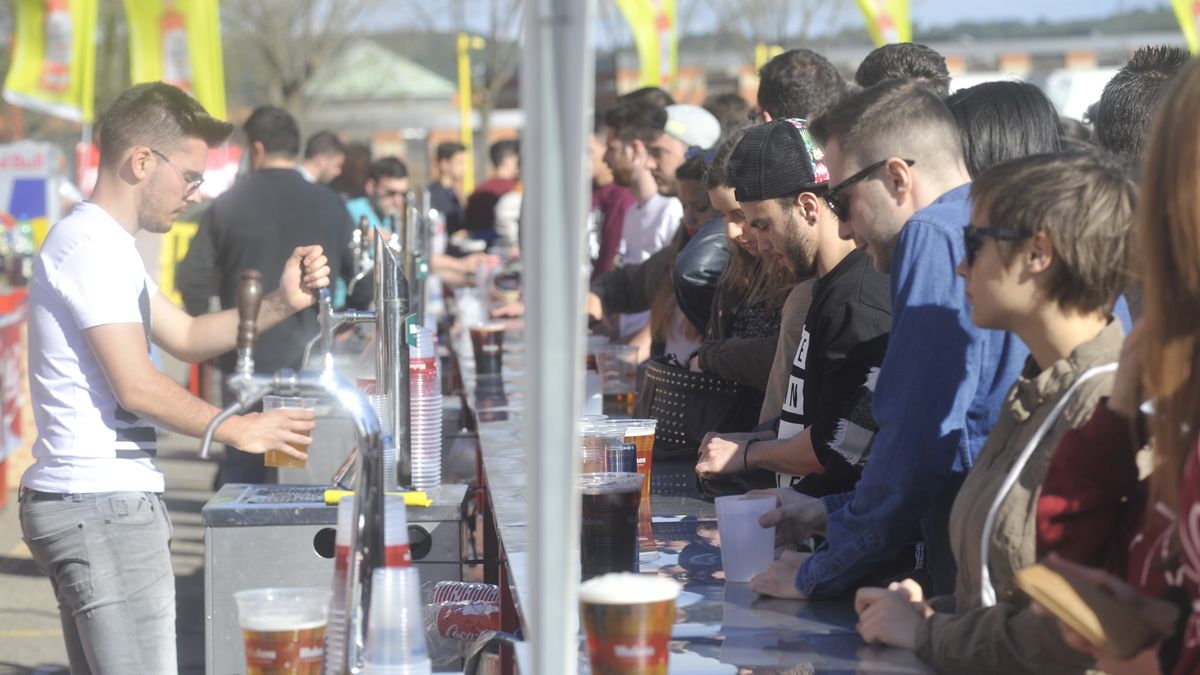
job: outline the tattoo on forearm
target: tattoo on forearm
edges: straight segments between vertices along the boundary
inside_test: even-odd
[[[269,311],[273,314],[273,318],[281,319],[287,316],[287,305],[281,293],[267,298],[268,302],[267,304]]]

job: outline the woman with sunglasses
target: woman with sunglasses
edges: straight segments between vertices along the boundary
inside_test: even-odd
[[[1194,310],[1200,293],[1200,191],[1200,126],[1200,64],[1194,61],[1174,81],[1159,110],[1145,150],[1138,217],[1144,313],[1123,354],[1112,397],[1096,408],[1092,418],[1074,443],[1061,443],[1046,482],[1057,504],[1039,503],[1041,543],[1058,542],[1062,556],[1091,565],[1106,564],[1124,578],[1052,557],[1049,563],[1104,589],[1122,604],[1126,622],[1147,624],[1163,638],[1126,660],[1092,644],[1060,621],[1059,628],[1073,647],[1098,658],[1098,666],[1111,675],[1154,673],[1190,674],[1200,672],[1200,377],[1200,315]],[[1140,492],[1138,451],[1148,436],[1152,439],[1147,495]],[[1060,460],[1087,457],[1086,472],[1074,471]],[[1104,551],[1120,545],[1118,566]],[[1134,521],[1135,536],[1123,536],[1125,522]]]
[[[856,598],[860,632],[867,641],[912,649],[939,672],[1014,673],[1070,673],[1086,671],[1092,659],[1067,647],[1048,618],[1034,614],[1013,581],[1016,572],[1036,561],[1036,507],[1038,491],[1059,439],[1070,429],[1084,423],[1099,400],[1110,392],[1125,332],[1112,310],[1125,283],[1136,187],[1116,160],[1091,153],[1023,157],[987,170],[972,184],[972,224],[964,230],[967,254],[957,273],[964,277],[974,323],[980,327],[1014,332],[1031,351],[1026,367],[1007,394],[1001,414],[955,500],[950,519],[950,540],[959,571],[954,594],[925,600],[919,585],[910,579],[884,588],[860,588]]]

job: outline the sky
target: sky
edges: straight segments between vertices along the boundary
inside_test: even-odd
[[[943,26],[961,21],[1015,19],[1033,21],[1042,18],[1053,21],[1103,17],[1122,12],[1159,7],[1165,4],[1162,0],[1005,0],[1001,2],[982,2],[978,0],[912,0],[912,14],[915,24]]]

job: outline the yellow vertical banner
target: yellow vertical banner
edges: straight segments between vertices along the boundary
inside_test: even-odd
[[[11,65],[5,80],[3,96],[9,103],[66,119],[86,123],[93,122],[94,115],[95,60],[97,11],[96,0],[15,0],[16,17]]]
[[[223,120],[226,116],[225,90],[218,0],[124,0],[129,31],[131,78],[134,83],[163,81],[177,86],[193,95],[210,114]]]
[[[1195,0],[1172,0],[1174,10],[1190,50],[1194,54],[1200,52],[1200,3]]]
[[[675,0],[616,0],[617,5],[631,29],[639,59],[640,85],[668,87],[675,82],[677,71],[678,47]]]
[[[856,0],[866,19],[868,30],[876,46],[882,46],[886,44],[910,42],[912,38],[912,31],[909,0]]]

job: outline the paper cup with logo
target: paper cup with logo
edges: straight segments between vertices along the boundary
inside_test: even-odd
[[[614,573],[596,577],[585,582],[579,587],[582,621],[586,635],[591,672],[595,675],[667,675],[670,637],[675,618],[675,604],[682,587],[677,581],[664,577],[626,573]]]

